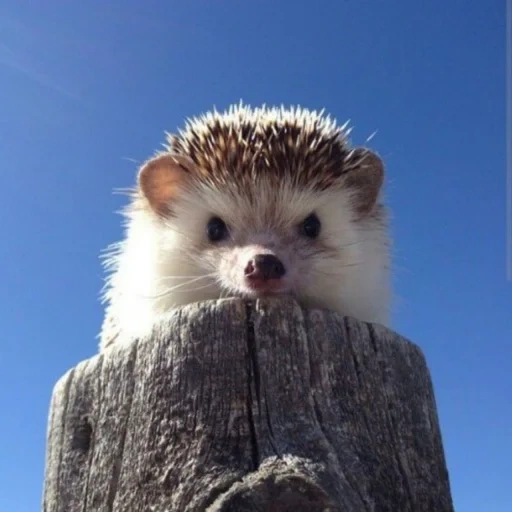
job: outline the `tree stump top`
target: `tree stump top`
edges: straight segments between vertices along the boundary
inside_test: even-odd
[[[449,512],[453,510],[432,385],[424,357],[418,347],[389,330],[322,310],[305,310],[291,300],[270,299],[253,303],[232,299],[188,305],[165,316],[150,337],[115,346],[68,371],[54,387],[49,420],[44,498],[44,512],[105,511],[338,511]]]

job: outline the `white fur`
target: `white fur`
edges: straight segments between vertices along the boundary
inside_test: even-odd
[[[387,324],[390,298],[388,269],[389,265],[388,240],[384,224],[371,217],[356,221],[348,193],[342,188],[321,192],[296,189],[285,183],[277,190],[264,182],[251,192],[259,200],[253,201],[230,188],[212,189],[205,185],[184,192],[173,205],[176,216],[162,221],[148,208],[129,209],[126,238],[106,261],[112,273],[106,285],[105,300],[109,303],[108,314],[120,335],[116,342],[127,342],[130,338],[147,336],[159,315],[183,304],[233,295],[252,296],[244,287],[243,269],[250,256],[260,252],[271,252],[279,257],[287,269],[285,280],[287,291],[308,307],[323,307],[366,321]],[[330,247],[327,252],[315,253],[315,242],[300,235],[297,227],[314,210],[322,223],[320,242]],[[231,240],[220,244],[207,244],[206,225],[212,214],[221,217],[230,228]],[[101,337],[102,349],[110,343],[111,332],[104,328]]]

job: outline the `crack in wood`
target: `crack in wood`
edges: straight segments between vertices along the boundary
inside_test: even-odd
[[[254,323],[252,317],[252,303],[246,302],[246,329],[248,349],[247,374],[248,391],[247,398],[247,413],[249,426],[251,445],[251,450],[253,470],[257,470],[259,466],[259,452],[256,428],[253,412],[254,396],[253,398],[252,383],[254,382],[256,398],[259,408],[259,372],[256,353],[255,340]]]

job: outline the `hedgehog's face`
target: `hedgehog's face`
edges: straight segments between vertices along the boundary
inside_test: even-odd
[[[152,209],[163,218],[162,236],[169,236],[168,259],[176,258],[177,251],[188,275],[195,277],[189,289],[195,288],[198,292],[187,296],[201,299],[228,296],[257,297],[267,295],[291,294],[309,305],[330,307],[329,297],[338,302],[345,274],[360,258],[360,247],[357,242],[360,235],[357,224],[358,212],[354,205],[354,195],[341,183],[325,191],[310,190],[285,182],[277,185],[263,179],[243,189],[226,184],[222,187],[197,179],[191,179],[183,167],[191,164],[182,159],[165,156],[150,162],[140,173],[140,186]]]
[[[236,295],[250,297],[279,294],[292,294],[298,297],[314,295],[313,290],[320,283],[333,277],[329,268],[339,262],[341,248],[338,241],[351,238],[350,215],[342,193],[324,193],[295,189],[285,185],[273,189],[268,183],[260,182],[245,192],[207,187],[199,187],[187,193],[176,203],[175,216],[171,222],[180,230],[189,234],[188,249],[191,254],[197,255],[197,260],[203,271],[213,273],[220,290],[227,296]]]

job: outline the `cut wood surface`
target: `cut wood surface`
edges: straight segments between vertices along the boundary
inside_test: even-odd
[[[285,511],[404,512],[410,511],[447,512],[453,509],[432,385],[424,357],[418,347],[389,330],[321,310],[305,310],[291,300],[268,300],[251,303],[230,299],[186,306],[165,316],[149,338],[122,344],[79,364],[60,379],[53,392],[49,419],[43,506],[45,512]]]

